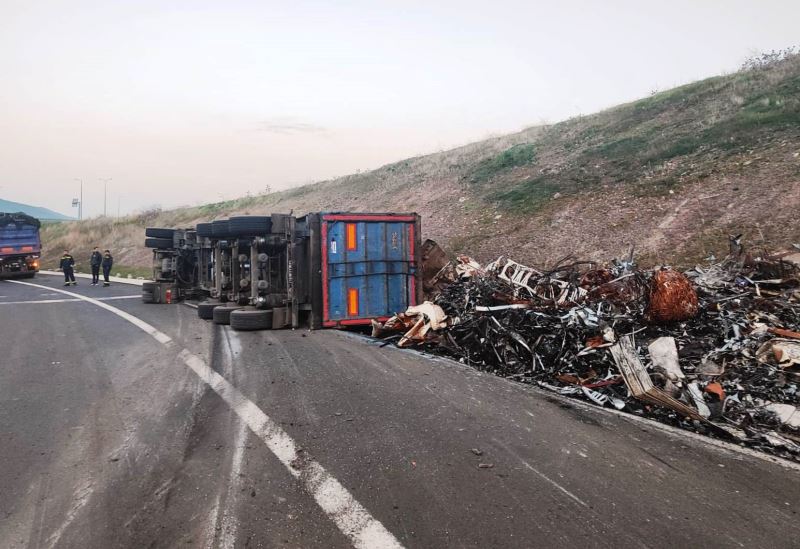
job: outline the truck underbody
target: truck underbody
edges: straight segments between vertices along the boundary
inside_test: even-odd
[[[0,278],[33,278],[39,269],[39,257],[27,255],[25,256],[0,256]]]

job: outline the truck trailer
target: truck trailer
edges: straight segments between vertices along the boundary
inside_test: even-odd
[[[15,213],[0,213],[0,278],[33,278],[39,270],[40,263],[41,245],[39,230],[41,225],[39,220],[21,212]]]
[[[199,316],[219,324],[230,324],[233,329],[244,330],[307,326],[313,328],[370,325],[373,319],[383,320],[421,301],[420,264],[420,219],[417,214],[322,212],[298,216],[287,214],[233,217],[196,225],[194,251],[197,267],[197,276],[192,288],[194,295],[201,298],[197,306]],[[151,291],[143,290],[144,301],[154,302]],[[154,250],[154,257],[175,252],[171,250]],[[148,229],[152,235],[162,229]]]

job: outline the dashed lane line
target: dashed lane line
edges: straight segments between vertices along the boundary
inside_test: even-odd
[[[229,382],[210,367],[204,360],[187,349],[182,349],[177,356],[227,403],[298,481],[355,547],[359,549],[391,549],[403,547],[390,531],[368,512],[336,478],[325,470],[318,462],[308,456],[296,442],[270,417]],[[55,291],[96,305],[130,322],[167,347],[172,347],[173,339],[146,322],[128,313],[99,300],[71,292],[27,282],[9,280],[13,283]]]

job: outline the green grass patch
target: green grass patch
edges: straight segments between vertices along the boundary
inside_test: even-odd
[[[663,162],[679,156],[683,156],[691,154],[698,150],[706,141],[702,137],[688,136],[680,138],[665,145],[657,148],[643,159],[643,163],[658,162]]]
[[[473,183],[484,183],[490,180],[499,174],[507,171],[515,167],[531,164],[535,161],[536,155],[534,144],[518,144],[491,158],[481,161],[469,177],[469,180]]]
[[[654,94],[649,97],[636,101],[632,105],[635,110],[642,111],[656,112],[665,110],[675,105],[698,99],[705,92],[711,92],[715,90],[716,84],[725,80],[725,77],[712,77],[700,81],[691,83]]]
[[[130,275],[134,278],[142,277],[146,279],[151,279],[153,274],[152,268],[147,268],[143,267],[119,265],[119,266],[115,264],[112,268],[112,276],[119,276],[126,278]]]
[[[602,157],[609,160],[630,158],[635,156],[647,149],[650,145],[650,140],[645,137],[634,136],[636,137],[627,137],[605,143],[590,150],[590,154]]]
[[[493,193],[489,198],[496,201],[502,207],[512,210],[529,213],[540,209],[550,200],[556,192],[563,192],[563,186],[545,176],[541,176],[521,182],[512,189]]]
[[[203,205],[198,207],[198,212],[202,215],[207,215],[212,216],[218,213],[226,211],[232,208],[236,202],[235,200],[227,201]]]

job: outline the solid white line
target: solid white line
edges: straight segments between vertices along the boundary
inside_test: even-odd
[[[162,344],[169,344],[173,339],[161,332],[151,325],[128,313],[98,300],[72,292],[32,283],[15,280],[9,280],[10,283],[18,284],[50,290],[56,292],[86,301],[111,312],[135,325],[153,337]]]
[[[359,549],[387,549],[402,548],[400,542],[352,496],[346,488],[317,462],[308,456],[283,429],[235,387],[211,368],[203,359],[184,348],[177,356],[214,390],[264,443],[313,498],[344,535]],[[163,344],[169,344],[172,340],[153,326],[119,309],[91,298],[63,290],[58,290],[41,285],[13,280],[9,282],[57,291],[94,304],[130,322],[150,335]]]
[[[33,300],[27,301],[12,301],[6,302],[0,301],[0,305],[38,304],[61,303],[75,302],[79,302],[83,300],[75,298],[68,298],[66,299]],[[125,300],[128,299],[138,299],[142,296],[135,295],[131,296],[120,296],[97,298],[98,301]]]
[[[177,355],[232,408],[245,422],[254,434],[258,436],[312,496],[324,511],[357,548],[374,549],[402,547],[397,539],[357,501],[341,483],[326,471],[320,464],[306,456],[291,437],[260,409],[237,389],[211,368],[199,357],[184,349]]]
[[[108,278],[111,282],[141,286],[142,286],[144,282],[148,282],[148,280],[135,278],[128,279],[128,278],[112,276]],[[63,272],[58,271],[40,270],[38,274],[43,275],[63,277]],[[81,273],[75,273],[76,278],[86,279],[90,279],[93,277],[89,274]]]

